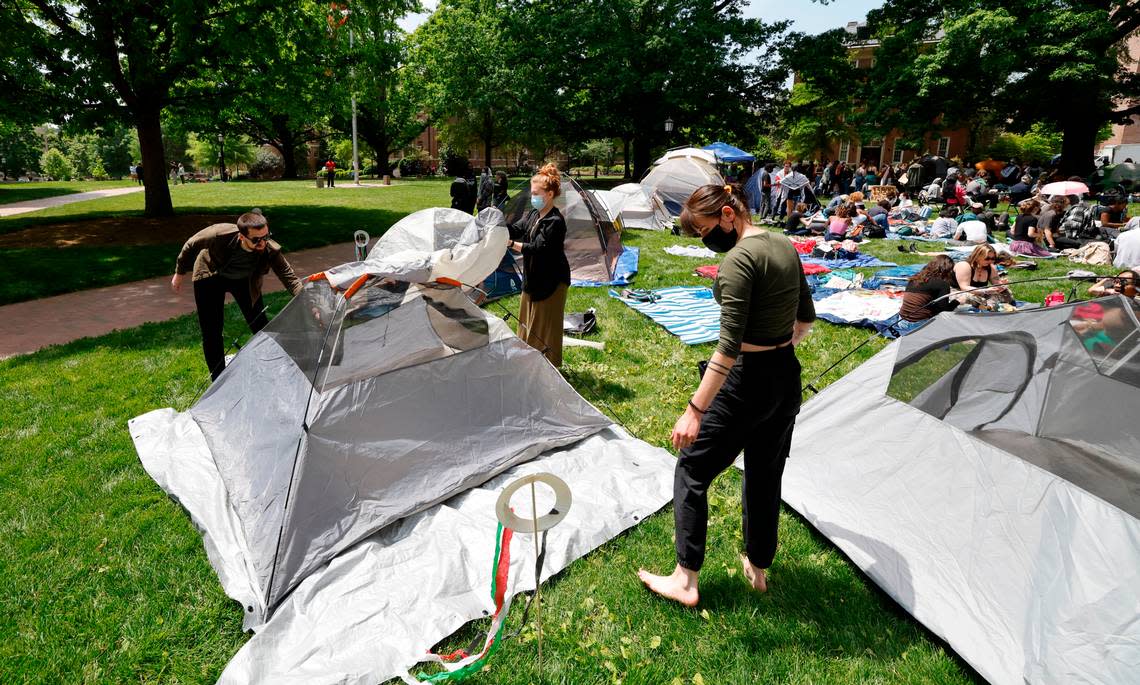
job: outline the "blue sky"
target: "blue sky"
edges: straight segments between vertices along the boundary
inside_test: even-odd
[[[827,6],[810,0],[751,0],[745,15],[772,20],[788,19],[793,21],[793,30],[814,34],[845,25],[848,21],[864,19],[868,10],[876,8],[883,4],[883,0],[832,0]],[[410,15],[399,23],[407,30],[412,30],[425,20],[426,14]],[[437,5],[437,0],[422,0],[426,9],[431,10]]]

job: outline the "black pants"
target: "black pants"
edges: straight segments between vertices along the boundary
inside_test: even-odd
[[[328,187],[335,187],[335,171],[331,170],[326,172],[327,178],[327,183]]]
[[[217,379],[225,367],[223,337],[224,305],[226,292],[230,293],[239,306],[252,333],[257,333],[268,323],[261,296],[255,300],[251,299],[249,279],[228,279],[216,275],[205,279],[194,281],[194,294],[198,319],[202,337],[202,347],[206,363],[213,379]]]
[[[747,556],[756,567],[769,567],[776,551],[781,479],[791,440],[795,417],[801,402],[800,365],[791,346],[768,351],[742,353],[703,418],[697,439],[691,446],[682,450],[675,471],[674,494],[676,553],[678,565],[697,572],[704,563],[708,518],[707,490],[715,478],[732,464],[740,452],[744,451],[743,506],[743,535]]]

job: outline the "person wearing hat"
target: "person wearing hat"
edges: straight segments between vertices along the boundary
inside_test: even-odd
[[[262,279],[271,269],[288,291],[297,296],[303,286],[282,253],[280,245],[272,239],[267,220],[257,208],[238,217],[236,223],[213,224],[199,231],[186,241],[176,261],[176,269],[171,281],[171,289],[180,293],[185,274],[192,272],[193,290],[202,340],[203,354],[212,378],[216,380],[225,367],[223,336],[224,303],[227,292],[238,305],[252,333],[260,331],[268,322],[262,298]]]

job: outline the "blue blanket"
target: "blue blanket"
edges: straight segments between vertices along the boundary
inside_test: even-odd
[[[719,336],[720,307],[713,298],[712,290],[706,287],[674,286],[651,291],[658,297],[657,302],[642,302],[621,297],[616,291],[610,289],[609,294],[636,310],[644,314],[689,345],[717,340]]]
[[[626,246],[616,262],[614,272],[614,279],[608,282],[603,282],[575,279],[571,281],[571,286],[584,287],[619,286],[628,285],[638,271],[640,248]]]
[[[856,257],[848,259],[823,259],[812,257],[808,255],[800,255],[801,261],[806,264],[817,264],[833,269],[876,267],[892,267],[897,266],[895,263],[883,261],[871,255],[863,253],[857,253]]]

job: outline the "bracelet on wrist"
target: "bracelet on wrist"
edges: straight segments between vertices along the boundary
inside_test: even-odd
[[[707,410],[702,410],[696,406],[694,402],[690,399],[688,402],[688,406],[700,415],[704,416]]]

